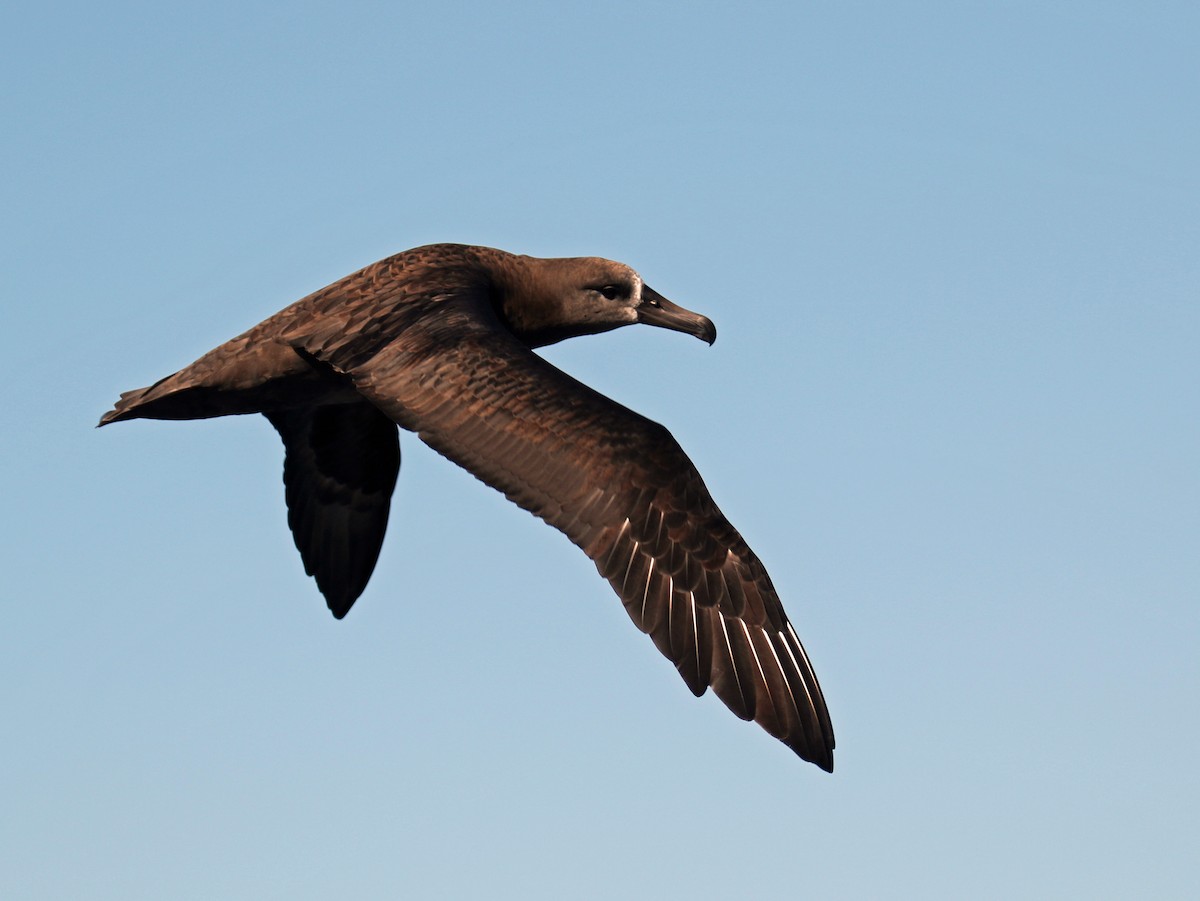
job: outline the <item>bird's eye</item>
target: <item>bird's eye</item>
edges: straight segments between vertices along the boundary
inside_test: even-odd
[[[620,289],[615,285],[605,285],[596,289],[606,300],[613,300],[620,296]]]

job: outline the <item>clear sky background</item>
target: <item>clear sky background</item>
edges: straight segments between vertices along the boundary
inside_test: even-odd
[[[0,259],[6,412],[0,431],[4,629],[0,630],[0,897],[33,899],[616,898],[1192,898],[1200,881],[1200,423],[1200,16],[1194,3],[547,3],[115,4],[13,6],[0,26]],[[302,567],[286,528],[279,440],[262,417],[92,428],[121,390],[147,385],[299,297],[385,255],[434,240],[478,243],[541,256],[604,255],[630,263],[666,297],[712,316],[721,335],[714,347],[661,329],[629,329],[549,349],[554,363],[671,429],[770,572],[822,679],[838,735],[837,772],[827,776],[709,697],[695,701],[584,557],[564,539],[407,435],[392,524],[374,580],[347,620],[335,623]]]

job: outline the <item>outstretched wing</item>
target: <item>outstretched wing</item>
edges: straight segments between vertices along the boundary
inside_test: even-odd
[[[387,526],[390,503],[400,464],[398,435],[395,423],[368,402],[359,402],[288,409],[265,414],[280,434],[285,446],[284,476],[288,521],[307,573],[314,577],[335,618],[343,618],[366,586],[377,561]]]
[[[590,389],[543,360],[508,333],[482,295],[466,290],[439,296],[436,311],[396,329],[365,334],[353,328],[294,329],[287,340],[351,378],[359,392],[404,428],[416,431],[427,444],[564,533],[590,557],[621,598],[632,620],[673,663],[696,696],[710,687],[737,716],[754,720],[803,758],[831,771],[834,736],[818,681],[762,564],[715,505],[696,469],[667,430]]]

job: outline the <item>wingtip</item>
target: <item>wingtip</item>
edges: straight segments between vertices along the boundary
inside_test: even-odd
[[[833,773],[834,767],[833,751],[832,747],[827,747],[817,753],[806,756],[804,758],[822,770],[828,773]]]
[[[323,579],[317,579],[318,587],[325,599],[328,608],[335,619],[340,620],[345,618],[360,596],[365,584],[353,591],[345,585],[339,583],[334,585],[322,584]],[[306,566],[306,571],[310,575],[315,575],[307,570]]]
[[[358,592],[333,591],[325,595],[327,607],[335,619],[341,620],[346,617],[357,601],[361,593],[361,588]]]
[[[805,761],[811,763],[820,769],[828,773],[834,773],[833,746],[814,748],[801,742],[784,741],[786,745],[798,756]]]

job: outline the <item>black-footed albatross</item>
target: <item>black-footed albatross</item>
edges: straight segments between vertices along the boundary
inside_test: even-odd
[[[632,620],[676,666],[688,687],[699,697],[709,686],[738,717],[754,720],[804,759],[832,772],[833,730],[817,678],[762,564],[714,503],[698,472],[667,429],[599,394],[533,353],[533,348],[638,322],[684,332],[712,344],[717,334],[710,320],[665,300],[626,265],[598,258],[538,259],[481,247],[441,244],[412,249],[375,263],[293,304],[149,388],[124,393],[100,425],[128,419],[192,419],[263,412],[285,444],[284,479],[288,521],[308,574],[314,577],[335,617],[343,618],[367,584],[379,554],[400,462],[397,424],[558,530],[586,553],[619,595]]]

